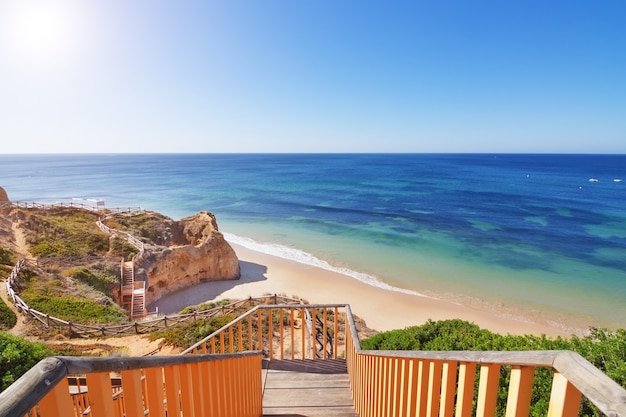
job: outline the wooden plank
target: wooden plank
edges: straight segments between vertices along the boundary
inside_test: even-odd
[[[581,393],[562,374],[555,372],[553,379],[552,389],[548,411],[548,417],[574,417],[578,415],[581,398]]]
[[[529,415],[530,405],[532,393],[532,386],[535,367],[524,367],[516,366],[511,369],[511,373],[507,400],[506,417],[523,417]]]
[[[441,391],[442,377],[443,361],[431,361],[429,364],[430,369],[429,373],[428,388],[428,397],[426,413],[426,417],[437,417],[441,398]]]
[[[291,359],[294,360],[295,358],[295,328],[294,311],[293,307],[290,307],[290,333]]]
[[[626,390],[586,360],[576,353],[567,351],[561,351],[554,361],[554,368],[560,373],[606,415],[615,415],[626,416]]]
[[[439,416],[444,417],[452,417],[454,413],[454,404],[457,381],[457,371],[458,363],[455,361],[445,361],[443,363],[441,387],[441,398],[439,412]]]
[[[500,368],[500,364],[490,364],[481,365],[476,417],[493,417],[495,414],[497,397],[499,386]]]
[[[109,417],[114,415],[114,407],[112,395],[112,388],[110,376],[108,372],[99,372],[97,373],[87,373],[86,378],[87,384],[89,391],[88,397],[91,410],[90,417]]]
[[[162,368],[146,368],[145,373],[146,392],[147,400],[147,407],[150,417],[165,417],[166,415],[164,402],[165,398],[164,391],[164,377]]]
[[[428,361],[420,360],[418,363],[418,376],[417,380],[418,384],[418,388],[416,400],[416,409],[417,411],[416,416],[421,417],[426,417],[428,399],[429,377],[430,366]]]
[[[163,369],[164,372],[165,384],[167,416],[180,416],[181,414],[180,383],[179,369],[175,366],[168,366]]]
[[[471,417],[473,413],[474,384],[476,371],[476,363],[472,362],[465,362],[460,364],[459,369],[457,400],[455,415],[455,417]]]
[[[63,378],[59,382],[39,403],[40,417],[57,416],[72,416],[75,412],[71,397],[68,395],[69,391],[69,385],[67,379]],[[37,414],[31,414],[34,416]]]
[[[141,386],[141,374],[140,370],[125,370],[120,372],[124,394],[124,399],[126,415],[128,417],[144,417],[143,398]]]

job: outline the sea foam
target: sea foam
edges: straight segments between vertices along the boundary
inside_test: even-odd
[[[260,243],[250,238],[238,236],[227,232],[222,232],[226,240],[231,243],[239,245],[258,252],[274,256],[338,273],[348,276],[368,285],[382,289],[422,297],[426,297],[426,295],[413,290],[409,290],[393,286],[380,280],[374,276],[347,268],[334,266],[324,260],[320,259],[314,255],[301,250],[273,243]]]

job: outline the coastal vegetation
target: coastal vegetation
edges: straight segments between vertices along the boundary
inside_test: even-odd
[[[14,264],[14,256],[11,250],[0,246],[0,277],[6,278],[12,271]],[[14,312],[8,307],[4,301],[0,298],[0,330],[12,328],[17,323],[17,318]]]
[[[103,255],[109,251],[109,236],[98,228],[96,223],[98,219],[98,214],[85,210],[79,210],[67,208],[55,208],[33,212],[29,212],[24,229],[26,241],[30,246],[30,252],[37,257],[59,257]]]
[[[569,350],[577,352],[612,379],[622,386],[626,386],[626,330],[607,331],[607,329],[591,328],[588,335],[581,337],[573,335],[570,339],[558,337],[554,339],[544,336],[521,336],[497,334],[466,321],[457,320],[429,321],[422,325],[380,333],[361,342],[362,348],[368,350],[414,350],[437,351],[490,351],[561,350]],[[551,383],[551,372],[545,369],[535,369],[535,382],[533,386],[531,415],[540,415],[542,410],[547,409]],[[599,415],[593,405],[586,401],[582,404],[581,415]],[[498,404],[498,415],[504,415],[507,393],[504,391],[499,393]],[[510,368],[501,368],[501,386],[507,386],[510,375]]]
[[[214,318],[199,320],[172,328],[167,330],[154,332],[150,334],[150,339],[153,340],[163,338],[167,344],[184,349],[190,347],[216,331],[236,318],[235,315],[225,315]]]
[[[126,231],[132,235],[138,237],[158,245],[165,245],[176,239],[178,234],[174,225],[175,223],[169,218],[158,213],[152,212],[145,212],[128,216],[120,215],[107,219],[107,226],[116,229]]]
[[[48,273],[32,268],[21,271],[18,285],[20,297],[32,308],[63,320],[85,324],[94,324],[119,323],[127,321],[127,313],[111,298],[112,288],[116,279],[105,273],[98,273],[85,268],[77,268],[59,272]]]
[[[0,330],[5,329],[10,329],[15,326],[16,322],[17,322],[17,318],[15,314],[6,304],[4,300],[0,299]]]
[[[23,338],[12,335],[4,331],[0,331],[0,391],[4,390],[22,375],[42,359],[54,353],[42,343],[33,343]]]

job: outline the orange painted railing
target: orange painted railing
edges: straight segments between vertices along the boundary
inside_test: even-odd
[[[503,389],[508,393],[506,417],[521,417],[529,414],[535,368],[552,369],[553,378],[549,403],[545,412],[549,417],[578,415],[581,399],[585,397],[607,416],[626,416],[626,391],[575,352],[563,351],[471,352],[379,351],[365,351],[361,349],[357,331],[349,305],[319,305],[287,305],[258,306],[234,320],[183,353],[240,352],[250,348],[262,351],[266,359],[346,359],[355,409],[361,417],[403,416],[479,417],[495,415],[498,393]],[[501,386],[501,368],[511,369],[508,387]]]
[[[265,357],[270,360],[277,359],[337,359],[345,350],[345,305],[335,304],[315,305],[311,304],[258,305],[183,352],[183,354],[204,353],[231,353],[252,350],[262,351]]]
[[[249,417],[262,415],[261,355],[258,351],[232,355],[196,355],[138,358],[95,358],[53,357],[44,359],[0,395],[0,416],[60,417],[71,416],[114,417],[175,416],[181,417],[215,415]],[[85,379],[67,378],[71,375],[83,375]],[[120,377],[112,380],[112,374]],[[71,389],[68,380],[74,382]]]
[[[356,326],[349,305],[304,305],[282,304],[257,306],[176,357],[126,358],[109,359],[95,358],[59,358],[45,359],[0,395],[0,416],[22,416],[31,411],[31,417],[78,415],[111,416],[175,415],[182,417],[203,415],[258,416],[262,415],[261,392],[261,359],[318,360],[346,358],[355,411],[362,417],[403,416],[479,417],[495,415],[499,392],[507,392],[506,410],[501,412],[508,417],[529,416],[535,370],[543,367],[552,373],[551,394],[543,414],[549,417],[574,416],[579,414],[582,398],[586,398],[607,416],[626,416],[626,391],[578,354],[568,351],[479,352],[470,351],[367,351],[361,349]],[[80,384],[74,387],[71,396],[66,376],[70,374],[85,374],[86,393]],[[509,383],[503,387],[501,373],[502,368],[508,369]],[[111,371],[119,372],[120,384],[112,385]]]
[[[346,353],[348,371],[356,411],[361,417],[400,416],[482,417],[495,415],[497,397],[500,390],[507,389],[506,417],[528,416],[535,368],[550,368],[554,371],[548,409],[544,411],[548,417],[578,415],[582,397],[585,397],[607,416],[626,416],[626,391],[578,354],[568,351],[477,352],[463,351],[362,351],[355,326],[348,305],[347,313],[350,323],[348,330]],[[510,381],[507,388],[500,385],[500,367],[510,367]],[[477,374],[479,379],[477,393],[475,387]]]

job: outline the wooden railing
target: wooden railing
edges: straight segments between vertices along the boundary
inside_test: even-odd
[[[32,308],[18,295],[14,288],[14,283],[21,269],[27,263],[23,258],[15,266],[6,281],[7,292],[16,307],[23,312],[46,327],[53,327],[67,331],[70,336],[89,337],[100,337],[151,333],[155,331],[168,329],[198,320],[214,318],[228,314],[240,314],[259,304],[301,304],[300,300],[290,298],[277,295],[272,295],[241,300],[225,305],[201,311],[194,311],[186,314],[166,315],[147,320],[130,322],[117,325],[91,325],[72,322],[58,318]]]
[[[450,417],[495,416],[497,396],[500,390],[508,390],[505,416],[512,417],[525,416],[529,413],[535,368],[546,368],[554,370],[548,409],[543,411],[549,416],[578,416],[582,396],[586,397],[606,416],[626,416],[626,391],[577,353],[566,351],[475,352],[465,351],[450,352],[430,351],[362,351],[350,310],[347,305],[349,325],[346,353],[348,371],[356,411],[361,417],[380,416],[433,416]],[[500,386],[500,367],[510,367],[510,382],[507,388]],[[479,378],[477,392],[475,388],[476,374]]]
[[[278,304],[256,306],[187,350],[181,356],[210,362],[223,355],[227,358],[254,356],[254,372],[260,369],[260,355],[268,359],[325,361],[345,358],[356,412],[362,417],[399,416],[483,417],[495,415],[499,395],[506,392],[506,406],[498,411],[508,417],[529,416],[536,373],[541,367],[551,374],[550,394],[544,409],[539,414],[551,417],[578,416],[583,397],[608,416],[626,416],[626,391],[577,353],[566,351],[477,352],[467,351],[367,351],[361,349],[358,333],[349,305],[335,304]],[[117,416],[115,398],[124,397],[125,407],[136,407],[137,391],[150,398],[149,390],[164,391],[155,387],[169,386],[166,365],[159,362],[141,362],[137,359],[116,359],[101,370],[101,359],[83,358],[69,366],[63,376],[72,373],[87,373],[88,392],[99,391],[97,401],[89,396],[88,403],[95,415]],[[249,410],[248,406],[261,407],[256,386],[251,383],[238,395],[212,391],[222,383],[222,391],[241,386],[238,378],[260,380],[259,376],[240,376],[252,365],[215,363],[213,369],[208,365],[194,365],[186,362],[178,371],[177,385],[181,394],[172,394],[184,410],[175,409],[174,414],[185,417],[208,407],[226,407],[219,410]],[[62,366],[48,363],[37,371],[29,371],[28,382],[37,376],[39,382],[34,385],[21,379],[10,388],[10,393],[30,405],[40,401],[23,400],[40,391],[43,380],[55,385],[60,378],[49,369]],[[113,387],[102,371],[119,370],[122,378],[122,393],[111,394]],[[148,371],[129,374],[124,370],[149,368],[148,363],[163,367],[155,373],[164,377],[155,381]],[[2,414],[5,401],[14,402],[13,395],[2,393],[0,397],[0,417],[24,415],[23,409],[17,414]],[[64,384],[48,401],[55,404],[70,389]],[[97,414],[93,406],[105,401],[110,407],[108,414]],[[199,397],[224,400],[224,405],[214,405],[212,401],[197,403]],[[70,404],[64,399],[67,413],[49,414],[54,417],[70,414]],[[501,376],[503,368],[507,370],[509,382],[505,385]],[[40,402],[39,409],[47,409],[49,402]],[[67,367],[65,358],[55,359]],[[144,415],[131,413],[125,408],[126,415]],[[259,408],[255,412],[248,415],[260,415]],[[233,412],[220,415],[242,415]],[[235,378],[225,383],[222,378]],[[173,406],[168,393],[167,403]],[[88,377],[93,372],[100,376]],[[76,402],[85,405],[84,399]],[[45,371],[46,379],[40,376]]]
[[[175,416],[186,417],[210,415],[220,415],[237,417],[260,416],[262,412],[261,354],[257,351],[232,355],[204,355],[168,356],[141,358],[91,358],[53,357],[44,359],[8,388],[0,394],[0,417],[47,417],[83,416],[104,417]],[[84,384],[70,388],[67,378],[72,375],[84,376]],[[115,380],[110,377],[112,372],[120,375]]]
[[[349,305],[286,305],[258,306],[234,320],[187,350],[182,354],[201,354],[209,352],[241,352],[251,349],[261,350],[266,359],[313,360],[346,358],[355,409],[361,417],[402,416],[481,417],[495,415],[498,394],[503,390],[507,391],[506,417],[529,416],[535,369],[544,368],[552,372],[551,391],[544,414],[550,416],[577,416],[583,396],[607,416],[626,416],[626,391],[574,351],[472,352],[466,351],[449,352],[401,351],[366,351],[361,349],[356,326]],[[508,386],[501,386],[501,369],[510,370]]]
[[[104,208],[104,206],[95,206],[83,203],[69,202],[46,203],[19,201],[13,202],[4,202],[0,207],[10,206],[28,209],[43,209],[66,208],[76,208],[94,211],[102,211],[112,213],[140,213],[144,211],[144,209],[140,207],[114,208]]]
[[[224,326],[183,352],[182,354],[221,353],[244,352],[248,350],[261,350],[268,360],[276,359],[336,359],[342,355],[345,350],[345,305],[337,304],[318,305],[314,304],[280,304],[278,305],[259,305]]]

